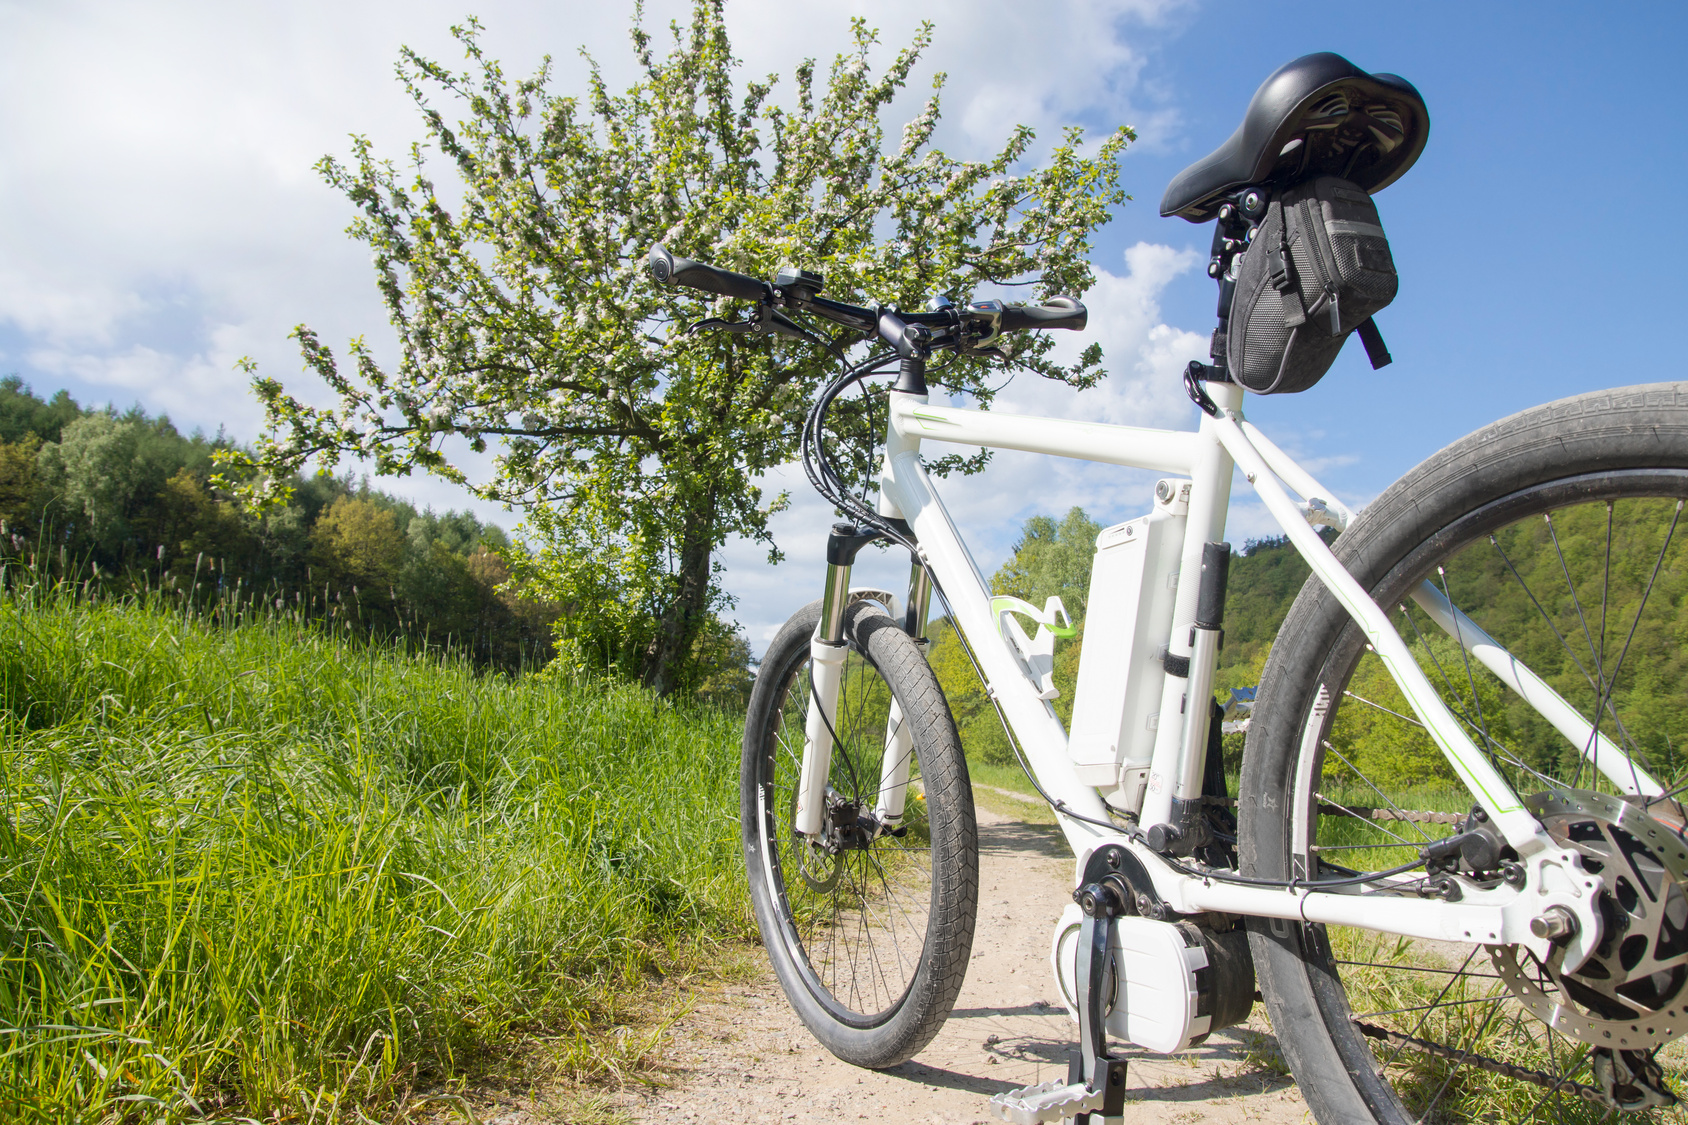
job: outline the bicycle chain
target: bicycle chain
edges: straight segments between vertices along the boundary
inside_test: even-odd
[[[1412,1046],[1433,1055],[1513,1079],[1528,1082],[1550,1090],[1563,1090],[1605,1108],[1613,1108],[1613,1102],[1598,1088],[1471,1052],[1460,1050],[1354,1019],[1353,1023],[1366,1036],[1400,1046]]]
[[[1527,1082],[1551,1091],[1561,1090],[1604,1108],[1612,1108],[1612,1102],[1599,1088],[1468,1051],[1461,1050],[1355,1019],[1354,1024],[1366,1036],[1398,1046],[1409,1046],[1460,1064],[1468,1064],[1482,1070],[1516,1080]],[[1403,809],[1335,806],[1321,801],[1318,811],[1323,815],[1346,816],[1364,819],[1459,825],[1467,818],[1462,814]],[[1235,799],[1208,797],[1206,803],[1236,806]]]
[[[1444,812],[1356,806],[1350,807],[1321,802],[1317,811],[1324,815],[1345,816],[1383,821],[1400,821],[1416,823],[1460,825],[1467,819],[1466,814]],[[1236,808],[1237,799],[1207,796],[1203,798],[1205,804],[1227,808]]]
[[[1465,822],[1467,815],[1456,813],[1360,807],[1344,807],[1321,802],[1318,810],[1322,815],[1343,816],[1352,816],[1362,819],[1403,821],[1417,823],[1459,825]]]

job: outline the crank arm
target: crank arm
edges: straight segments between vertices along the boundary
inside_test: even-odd
[[[1100,1125],[1123,1114],[1127,1059],[1112,1057],[1107,1051],[1106,1006],[1109,996],[1110,949],[1114,920],[1129,909],[1129,887],[1115,874],[1084,885],[1074,896],[1084,914],[1079,939],[1076,984],[1083,989],[1079,1051],[1070,1055],[1068,1079],[1065,1085],[1057,1081],[999,1093],[990,1100],[991,1109],[1004,1120],[1019,1125],[1072,1121],[1073,1125]]]

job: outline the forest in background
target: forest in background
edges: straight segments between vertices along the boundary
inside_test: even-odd
[[[507,586],[509,536],[470,513],[423,510],[347,476],[298,475],[287,503],[261,515],[242,507],[213,488],[213,453],[232,444],[224,435],[181,434],[166,416],[83,407],[62,390],[44,400],[14,375],[0,381],[0,511],[8,554],[85,575],[106,585],[150,587],[214,598],[225,596],[332,621],[369,636],[405,637],[460,650],[480,665],[511,669],[548,660],[553,650],[550,626],[560,607],[525,601]]]
[[[1688,613],[1688,554],[1681,533],[1671,536],[1674,502],[1660,499],[1620,505],[1612,527],[1612,572],[1603,578],[1599,557],[1604,507],[1590,504],[1554,513],[1559,541],[1546,521],[1525,520],[1466,548],[1447,568],[1453,601],[1572,702],[1593,713],[1586,670],[1596,667],[1593,654],[1575,646],[1585,638],[1598,648],[1600,625],[1583,619],[1607,601],[1603,654],[1609,669],[1621,648],[1624,658],[1611,698],[1639,760],[1662,778],[1680,774],[1688,736]],[[1049,596],[1061,597],[1080,633],[1074,640],[1058,642],[1055,656],[1056,712],[1069,724],[1085,631],[1090,569],[1100,524],[1075,507],[1063,517],[1037,516],[1027,521],[1010,559],[991,577],[991,590],[1041,606]],[[1410,621],[1394,606],[1396,624],[1451,707],[1482,720],[1493,737],[1512,748],[1532,770],[1568,778],[1575,772],[1575,749],[1480,664],[1468,671],[1456,645],[1415,608]],[[1214,682],[1216,698],[1223,703],[1233,689],[1258,685],[1273,639],[1310,572],[1286,537],[1247,541],[1232,557],[1227,591],[1224,636]],[[1350,706],[1341,711],[1333,739],[1356,770],[1386,786],[1408,789],[1451,782],[1453,773],[1422,731],[1377,721],[1365,709]],[[931,662],[942,685],[971,761],[990,768],[1015,765],[1004,729],[946,618],[929,628]],[[1366,656],[1350,686],[1356,692],[1402,714],[1411,710],[1375,656]],[[1562,596],[1543,609],[1529,592],[1564,591],[1566,573],[1574,574],[1577,600]],[[1245,735],[1224,735],[1226,769],[1239,769]],[[1636,612],[1655,561],[1657,565],[1645,615]],[[1345,768],[1332,759],[1325,773],[1340,776]]]
[[[480,667],[508,671],[545,666],[563,645],[575,671],[604,670],[592,643],[570,643],[575,636],[597,637],[596,607],[529,592],[520,574],[528,554],[502,529],[467,512],[424,510],[347,475],[297,474],[286,503],[259,514],[215,487],[213,454],[234,444],[225,435],[181,434],[166,416],[81,406],[64,390],[44,399],[14,375],[0,379],[0,555],[116,590],[155,590],[183,600],[285,610],[364,636],[459,652]],[[735,704],[748,695],[750,648],[742,636],[718,619],[699,636],[701,668],[693,693]]]

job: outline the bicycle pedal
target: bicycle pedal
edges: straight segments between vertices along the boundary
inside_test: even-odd
[[[1004,1092],[991,1097],[990,1107],[1002,1119],[1015,1125],[1034,1125],[1057,1122],[1077,1115],[1103,1109],[1104,1090],[1091,1091],[1083,1082],[1069,1084],[1058,1081],[1044,1083]]]

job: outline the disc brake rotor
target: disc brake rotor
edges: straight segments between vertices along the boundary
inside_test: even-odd
[[[838,884],[842,871],[842,855],[835,849],[829,849],[821,839],[801,835],[793,831],[791,854],[802,882],[813,892],[824,895],[831,892]],[[788,824],[795,824],[798,793],[794,789],[790,803]],[[827,791],[827,798],[830,806],[836,793],[829,787]]]
[[[1527,1010],[1565,1036],[1601,1047],[1645,1051],[1688,1032],[1688,851],[1682,835],[1653,817],[1639,803],[1585,790],[1533,795],[1524,802],[1556,842],[1581,853],[1584,869],[1605,879],[1599,905],[1602,921],[1601,944],[1573,974],[1561,971],[1562,950],[1543,963],[1514,945],[1487,947],[1497,973]]]

